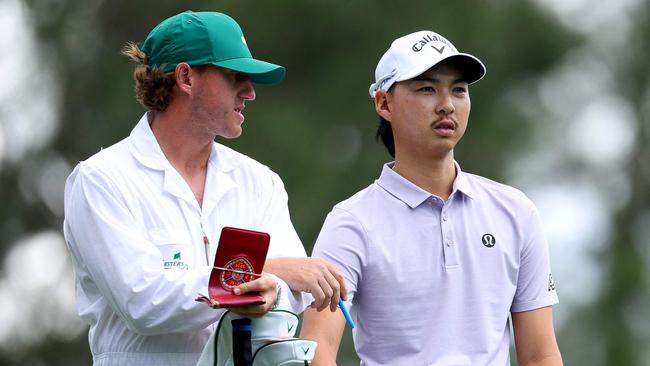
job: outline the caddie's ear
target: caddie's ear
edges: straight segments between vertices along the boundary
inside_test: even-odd
[[[178,64],[174,70],[175,76],[176,85],[182,93],[190,94],[193,83],[192,77],[195,72],[188,64],[183,62]]]
[[[391,99],[392,95],[384,90],[378,90],[375,94],[374,101],[377,114],[387,121],[391,122]]]

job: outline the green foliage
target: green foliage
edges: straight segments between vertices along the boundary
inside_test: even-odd
[[[367,92],[377,61],[395,37],[426,28],[446,35],[459,49],[479,56],[487,64],[487,77],[471,88],[473,107],[468,132],[455,154],[464,170],[500,180],[509,157],[525,150],[532,139],[529,118],[512,109],[505,98],[508,92],[555,67],[567,52],[583,40],[562,27],[554,18],[529,1],[359,1],[273,1],[191,1],[192,11],[213,10],[225,12],[240,22],[254,56],[287,66],[287,79],[278,86],[257,88],[257,100],[247,105],[243,137],[222,142],[267,164],[284,179],[294,223],[309,253],[324,218],[333,205],[371,183],[379,174],[383,163],[391,159],[382,146],[374,141],[377,119]],[[126,137],[143,112],[133,96],[132,65],[119,52],[125,41],[143,41],[150,29],[161,20],[191,6],[185,1],[52,1],[26,0],[41,44],[41,57],[54,65],[63,93],[59,133],[48,149],[26,157],[25,164],[52,153],[60,154],[73,164]],[[634,257],[628,236],[621,234],[612,249],[614,266],[622,276],[613,278],[599,304],[615,312],[613,317],[601,322],[597,311],[590,307],[574,318],[591,333],[610,364],[640,364],[632,335],[622,319],[624,307],[619,298],[630,299],[629,283],[641,281],[640,263]],[[20,168],[11,165],[0,172],[4,218],[0,231],[6,243],[39,229],[60,226],[62,218],[49,215],[40,202],[27,202],[15,193]],[[626,78],[621,90],[641,108],[648,91],[649,28],[648,14],[639,14],[639,54],[621,69]],[[84,337],[63,347],[47,345],[38,348],[28,358],[29,363],[64,364],[76,354],[87,356],[87,343]],[[566,358],[579,361],[597,359],[586,350],[588,337],[571,327],[559,339]],[[640,208],[620,212],[619,224],[624,225]],[[342,364],[354,359],[349,353],[351,340],[347,337]],[[637,198],[647,202],[648,196],[639,189]],[[646,113],[644,137],[649,137]],[[636,187],[649,182],[646,176]]]

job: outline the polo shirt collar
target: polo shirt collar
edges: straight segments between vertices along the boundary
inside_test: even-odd
[[[452,195],[457,191],[461,193],[470,198],[476,197],[476,192],[474,188],[470,183],[468,178],[467,173],[463,172],[459,164],[455,160],[454,163],[457,174],[456,178],[454,181],[452,191]]]
[[[394,196],[405,203],[411,208],[415,208],[434,195],[422,189],[393,170],[394,162],[384,164],[380,177],[376,183]],[[449,197],[453,197],[457,191],[471,198],[476,194],[469,183],[465,173],[461,171],[459,164],[455,160],[454,162],[457,174],[453,184],[452,193]]]

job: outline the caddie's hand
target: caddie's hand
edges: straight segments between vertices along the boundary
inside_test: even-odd
[[[273,273],[286,282],[289,287],[294,291],[299,291],[311,293],[314,299],[310,307],[317,309],[319,312],[329,307],[332,312],[337,311],[339,298],[347,299],[347,291],[343,275],[332,264],[321,258],[277,258],[267,260],[264,267],[265,271]]]
[[[277,282],[273,277],[268,274],[263,272],[261,277],[255,280],[239,285],[232,290],[235,295],[240,295],[252,292],[258,292],[262,295],[266,302],[264,304],[235,308],[230,309],[238,315],[249,317],[259,317],[264,315],[271,310],[277,298]]]

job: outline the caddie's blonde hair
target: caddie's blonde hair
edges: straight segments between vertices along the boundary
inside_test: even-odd
[[[161,67],[150,67],[148,64],[148,56],[133,42],[127,42],[120,53],[127,56],[137,64],[133,73],[135,84],[135,92],[137,101],[146,109],[150,111],[164,111],[168,106],[171,100],[171,93],[175,83],[174,72],[164,73]]]

